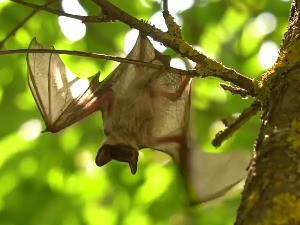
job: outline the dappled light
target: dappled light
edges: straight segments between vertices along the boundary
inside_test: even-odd
[[[224,129],[225,128],[225,124],[222,121],[218,120],[216,121],[215,122],[211,124],[209,131],[210,137],[213,138],[215,136],[216,132],[217,132]]]
[[[20,129],[19,130],[20,135],[26,140],[33,140],[39,137],[41,133],[42,129],[42,125],[40,120],[34,119],[32,120],[30,120],[21,125]]]
[[[167,27],[165,23],[161,23],[162,19],[163,21],[163,16],[161,12],[157,12],[152,15],[152,16],[149,20],[150,23],[155,25],[155,26],[163,31],[166,31],[167,29]],[[166,48],[165,46],[158,42],[154,41],[152,42],[154,46],[158,51],[163,52]],[[180,18],[179,17],[175,17],[178,23],[180,20]],[[151,41],[151,38],[150,39]]]
[[[195,2],[195,0],[186,0],[184,1],[180,1],[175,4],[169,4],[169,12],[172,14],[170,15],[174,15],[181,12],[186,10],[193,6]]]
[[[180,69],[186,69],[186,66],[182,59],[178,58],[172,58],[170,64],[172,67]]]
[[[272,32],[276,29],[277,25],[277,20],[275,16],[271,13],[267,12],[264,12],[257,16],[255,20],[255,24],[257,32],[256,34],[259,36],[268,34]]]
[[[59,23],[61,27],[62,31],[66,37],[67,38],[71,41],[77,41],[81,39],[85,36],[86,32],[86,25],[80,21],[76,19],[60,16],[59,19]],[[62,3],[62,7],[65,12],[78,15],[86,16],[87,14],[85,10],[84,9],[77,0],[63,0]]]
[[[271,41],[267,41],[262,44],[262,45],[259,52],[259,62],[261,66],[265,69],[268,69],[275,63],[278,56],[279,50],[279,48],[277,44]]]
[[[133,29],[131,29],[131,30],[127,32],[125,37],[124,40],[124,53],[127,54],[131,51],[134,45],[139,33],[137,30]]]

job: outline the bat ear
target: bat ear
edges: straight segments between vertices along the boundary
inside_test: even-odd
[[[105,145],[101,147],[98,152],[96,158],[96,165],[100,167],[103,166],[112,160],[112,158],[111,154],[109,150],[110,150],[109,145]]]
[[[138,150],[130,146],[121,144],[113,145],[104,144],[99,150],[96,157],[96,163],[98,166],[102,166],[106,164],[112,160],[113,159],[122,162],[126,162],[129,164],[132,174],[134,174],[137,172],[137,168],[138,156],[139,155]]]
[[[137,171],[138,154],[138,151],[136,151],[137,155],[132,155],[132,159],[128,161],[132,174],[135,174]]]

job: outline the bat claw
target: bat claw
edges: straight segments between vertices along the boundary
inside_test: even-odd
[[[113,145],[104,144],[99,150],[96,157],[96,165],[101,167],[109,162],[113,159],[122,162],[127,162],[129,165],[132,174],[135,174],[137,171],[138,153],[139,155],[138,150],[130,146],[121,144]]]

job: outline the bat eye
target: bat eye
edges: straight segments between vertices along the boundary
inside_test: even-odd
[[[132,174],[135,174],[137,170],[138,154],[138,150],[132,147],[131,146],[118,144],[119,145],[103,145],[99,150],[96,157],[96,163],[98,166],[102,166],[106,164],[112,160],[113,159],[122,162],[126,162],[129,164]]]

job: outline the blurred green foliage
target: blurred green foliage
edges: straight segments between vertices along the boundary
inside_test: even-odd
[[[165,164],[169,157],[145,149],[139,161],[138,173],[133,177],[127,165],[113,162],[103,168],[95,167],[94,158],[103,138],[101,115],[97,114],[55,135],[47,133],[39,134],[42,124],[41,116],[27,86],[27,77],[25,54],[0,56],[0,225],[56,225],[103,224],[107,225],[124,224],[162,225],[201,224],[220,225],[233,224],[240,199],[240,190],[234,191],[230,198],[195,207],[187,207],[187,202],[180,179],[172,163]],[[190,8],[176,13],[181,20],[184,36],[190,44],[200,47],[207,54],[242,73],[250,77],[257,77],[267,69],[259,60],[265,43],[274,43],[279,46],[287,25],[290,1],[286,0],[247,0],[243,1],[229,0],[195,0]],[[232,118],[250,104],[252,100],[230,95],[220,88],[218,79],[214,78],[195,79],[193,90],[193,124],[192,129],[196,143],[207,151],[225,151],[232,150],[251,151],[259,130],[259,116],[255,117],[221,147],[216,150],[209,144],[218,130],[222,129],[220,118]],[[68,40],[62,33],[57,16],[40,11],[5,42],[1,49],[22,49],[27,48],[32,38],[36,36],[40,43],[60,49],[78,50],[123,56],[122,52],[125,34],[131,29],[120,22],[104,24],[88,24],[85,38],[74,42]],[[8,1],[0,0],[0,41],[30,13],[31,9]],[[108,74],[117,63],[71,56],[63,56],[64,62],[79,76],[90,76],[100,70],[102,74]],[[114,0],[118,6],[140,19],[149,20],[153,14],[160,11],[160,1],[146,0]],[[101,11],[90,0],[80,0],[81,4],[90,15],[97,15]],[[165,53],[180,57],[173,52],[166,49]],[[169,5],[178,4],[176,0],[169,0]],[[43,1],[31,0],[32,3],[43,4]],[[51,7],[62,8],[58,2]],[[268,53],[263,57],[268,61]]]

